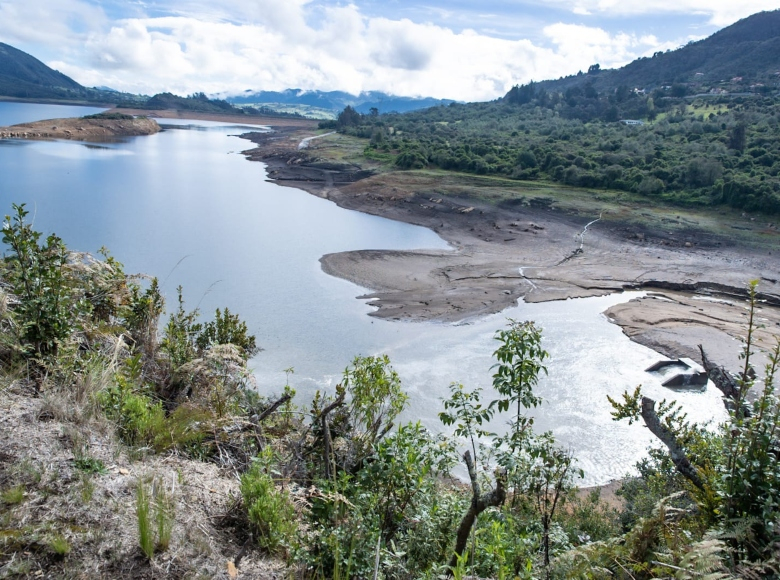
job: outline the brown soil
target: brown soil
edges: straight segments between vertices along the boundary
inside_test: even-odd
[[[125,119],[100,119],[68,118],[41,121],[16,125],[8,127],[0,127],[0,138],[47,139],[68,139],[82,141],[98,141],[120,137],[150,135],[160,131],[159,125],[152,119],[145,118]]]
[[[431,320],[453,322],[500,311],[522,300],[534,302],[600,295],[631,289],[650,289],[670,296],[635,300],[610,310],[610,314],[630,337],[670,357],[687,356],[697,359],[695,347],[700,343],[731,366],[741,345],[732,338],[744,331],[744,315],[735,317],[749,280],[759,279],[766,317],[776,321],[780,304],[780,252],[770,250],[780,239],[777,230],[768,230],[773,242],[751,246],[726,233],[716,234],[692,228],[671,232],[612,219],[591,224],[580,249],[582,228],[596,217],[562,211],[551,203],[514,204],[481,202],[478,177],[398,171],[375,173],[356,164],[332,161],[318,156],[318,141],[299,151],[300,140],[312,134],[287,127],[273,132],[243,135],[258,146],[244,155],[267,164],[269,178],[279,184],[299,188],[348,208],[431,228],[452,245],[454,251],[357,251],[326,255],[320,260],[324,271],[372,290],[359,298],[373,299],[374,316],[396,320]],[[715,296],[737,301],[737,305],[713,301],[692,300],[693,296]],[[765,333],[777,338],[779,326],[769,324]],[[702,315],[694,318],[676,311],[687,308]],[[770,346],[769,336],[761,346]]]
[[[54,392],[35,398],[22,382],[0,388],[0,532],[0,577],[140,579],[165,578],[230,578],[227,565],[241,553],[247,532],[231,525],[231,507],[240,494],[237,474],[210,463],[200,462],[172,455],[164,456],[129,456],[129,449],[116,440],[111,426],[103,420],[80,421],[72,401],[58,398]],[[176,504],[170,547],[148,560],[139,549],[136,498],[137,482],[154,480],[164,487]],[[239,561],[238,578],[273,579],[287,577],[283,562],[264,558],[256,548],[250,548]],[[106,468],[93,474],[77,467],[76,454],[80,448]],[[52,546],[58,536],[67,542],[68,553],[60,556]],[[12,499],[14,491],[22,490],[23,496]]]

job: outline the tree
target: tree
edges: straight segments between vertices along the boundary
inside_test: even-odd
[[[501,343],[494,355],[498,362],[494,366],[493,387],[503,397],[493,402],[500,411],[508,411],[511,406],[515,406],[515,416],[510,425],[509,434],[502,440],[512,452],[522,446],[524,434],[533,423],[522,411],[538,406],[542,399],[534,394],[533,389],[537,385],[540,373],[547,373],[547,369],[542,363],[550,355],[541,347],[541,331],[532,321],[518,322],[510,319],[509,329],[497,331],[494,339]]]
[[[14,216],[6,216],[2,226],[3,241],[11,251],[5,256],[4,277],[19,301],[14,310],[22,343],[28,354],[38,358],[56,354],[59,344],[70,335],[76,323],[77,311],[84,307],[73,295],[66,274],[68,252],[62,240],[54,234],[48,236],[43,244],[39,242],[41,235],[25,219],[29,213],[25,208],[25,204],[13,204]]]
[[[337,121],[338,128],[342,129],[347,127],[351,127],[359,125],[362,119],[362,115],[359,113],[352,107],[348,105],[338,116]]]

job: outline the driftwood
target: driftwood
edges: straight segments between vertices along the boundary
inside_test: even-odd
[[[704,489],[704,484],[697,470],[691,463],[684,451],[675,438],[674,433],[667,428],[660,420],[655,410],[655,401],[647,397],[642,397],[641,402],[641,415],[647,428],[668,448],[672,460],[678,472],[685,477],[699,489]]]
[[[506,472],[497,472],[495,489],[481,496],[475,466],[469,450],[467,450],[463,457],[467,466],[472,488],[472,500],[469,509],[463,518],[458,529],[456,539],[455,552],[450,562],[451,570],[457,566],[458,559],[465,551],[473,525],[479,515],[488,508],[502,505],[506,498]]]

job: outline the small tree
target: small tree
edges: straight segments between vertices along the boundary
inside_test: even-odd
[[[43,244],[39,242],[41,235],[25,219],[29,212],[25,209],[25,204],[13,204],[15,215],[5,217],[2,227],[3,241],[11,251],[5,256],[4,277],[19,300],[14,310],[22,344],[29,349],[28,354],[39,358],[56,354],[59,343],[70,335],[76,324],[79,310],[85,306],[74,299],[66,273],[68,252],[62,240],[54,234],[48,236]]]

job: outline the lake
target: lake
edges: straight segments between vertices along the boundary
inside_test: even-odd
[[[643,427],[612,422],[606,398],[643,384],[649,397],[679,399],[694,420],[719,420],[725,416],[717,390],[673,394],[642,370],[661,357],[654,352],[630,341],[601,312],[638,293],[537,304],[521,304],[498,314],[460,325],[385,321],[369,317],[370,305],[354,298],[367,290],[322,273],[318,260],[323,254],[358,249],[444,249],[449,246],[431,230],[339,208],[332,202],[266,181],[265,165],[248,161],[239,153],[253,144],[235,136],[255,128],[197,121],[176,123],[162,120],[167,129],[156,135],[97,144],[12,140],[0,141],[0,212],[10,213],[11,203],[27,203],[38,230],[58,233],[72,249],[94,252],[105,245],[128,271],[157,275],[170,305],[175,304],[175,288],[182,284],[187,305],[210,317],[215,308],[227,306],[246,320],[263,351],[251,362],[262,394],[280,393],[285,381],[284,369],[294,367],[290,382],[303,402],[319,388],[331,392],[354,355],[388,353],[412,400],[406,419],[422,421],[432,429],[441,429],[437,416],[451,381],[463,382],[468,388],[489,387],[493,333],[511,319],[533,319],[544,329],[544,346],[550,352],[549,375],[541,379],[538,391],[546,401],[535,413],[537,429],[552,429],[561,443],[575,453],[590,485],[625,475],[642,455],[651,438]],[[91,109],[0,102],[0,124],[96,112]]]

